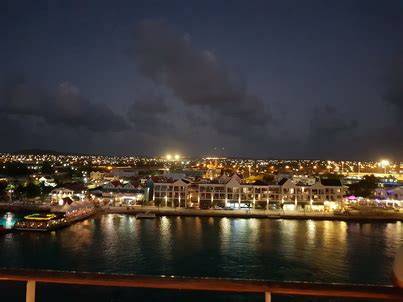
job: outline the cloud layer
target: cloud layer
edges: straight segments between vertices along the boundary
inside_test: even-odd
[[[192,43],[190,36],[186,34],[181,35],[164,22],[158,21],[144,21],[136,28],[135,37],[134,57],[140,72],[143,76],[150,80],[157,86],[165,90],[175,98],[192,119],[197,119],[200,124],[209,124],[216,131],[225,135],[240,136],[244,133],[257,134],[264,133],[267,127],[272,121],[267,102],[263,102],[258,96],[252,94],[248,91],[246,83],[242,81],[210,51],[196,47]],[[185,120],[185,115],[177,117]],[[155,107],[162,103],[162,98]]]
[[[104,104],[96,104],[91,102],[83,96],[82,96],[77,88],[68,82],[62,82],[52,91],[47,91],[31,84],[23,78],[14,78],[4,82],[0,89],[0,113],[11,115],[19,115],[22,119],[25,117],[33,117],[40,118],[50,125],[60,125],[71,128],[81,128],[96,132],[113,131],[111,132],[126,130],[129,126],[125,119],[114,112]]]
[[[54,87],[43,88],[34,82],[20,77],[9,77],[4,81],[0,81],[0,118],[2,122],[0,134],[8,139],[0,142],[0,151],[39,147],[70,151],[117,154],[137,154],[160,155],[171,150],[190,155],[208,155],[295,158],[374,158],[392,155],[401,156],[403,138],[401,132],[403,108],[403,60],[396,60],[384,86],[371,90],[354,82],[350,85],[328,86],[326,81],[304,81],[305,69],[303,75],[287,71],[282,78],[270,72],[270,64],[261,76],[270,75],[260,85],[271,84],[263,87],[262,97],[251,88],[243,78],[243,74],[236,72],[212,50],[198,46],[199,40],[193,42],[190,35],[176,30],[164,21],[142,21],[135,29],[134,36],[128,38],[127,44],[134,43],[126,71],[133,76],[134,83],[125,87],[129,91],[110,100],[90,99],[84,96],[87,88],[97,90],[99,83],[96,78],[92,79],[92,87],[83,87],[84,94],[73,84],[62,80]],[[106,77],[105,88],[119,86],[119,80]],[[307,71],[307,77],[316,72],[313,68]],[[276,93],[271,94],[270,86],[278,89]],[[304,58],[304,63],[309,63],[309,59]],[[375,95],[378,88],[380,96]]]

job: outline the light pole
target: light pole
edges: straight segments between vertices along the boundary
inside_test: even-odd
[[[385,160],[381,160],[380,163],[380,164],[384,169],[384,173],[386,177],[386,172],[387,166],[391,165],[390,164],[389,160],[383,159]]]

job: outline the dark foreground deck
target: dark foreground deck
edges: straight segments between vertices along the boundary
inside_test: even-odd
[[[403,289],[388,285],[337,284],[333,283],[289,282],[285,282],[262,280],[229,279],[215,278],[195,278],[172,276],[145,276],[121,274],[90,273],[86,272],[68,272],[41,270],[0,269],[0,281],[13,281],[26,282],[26,302],[35,302],[35,293],[36,283],[70,284],[86,286],[86,285],[106,287],[129,287],[162,289],[185,290],[252,293],[263,293],[267,302],[271,301],[272,294],[281,295],[335,297],[374,299],[380,301],[403,301]]]

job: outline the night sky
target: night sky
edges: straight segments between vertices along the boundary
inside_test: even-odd
[[[50,149],[60,151],[118,155],[162,155],[168,152],[177,152],[183,155],[235,156],[265,158],[380,159],[403,159],[403,1],[178,1],[34,1],[2,0],[0,4],[0,153],[32,148]]]

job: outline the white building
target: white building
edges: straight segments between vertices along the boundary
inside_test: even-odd
[[[108,203],[111,205],[135,205],[140,204],[149,199],[148,198],[149,189],[140,184],[142,183],[113,181],[106,183],[102,186],[102,198],[100,198],[104,203]]]
[[[220,207],[243,208],[254,208],[269,209],[271,205],[281,207],[286,210],[293,210],[299,207],[314,210],[327,210],[335,209],[341,205],[345,191],[345,187],[338,180],[322,179],[310,186],[296,184],[293,180],[284,178],[277,185],[255,184],[249,184],[243,183],[240,177],[236,173],[229,178],[224,175],[217,179],[212,181],[205,180],[197,183],[193,183],[186,179],[182,179],[172,182],[156,182],[154,185],[154,191],[153,200],[160,205],[171,206],[182,206],[184,207],[196,205],[201,208]]]
[[[188,179],[179,179],[175,181],[166,182],[162,183],[154,183],[153,199],[156,203],[163,206],[182,207],[187,207],[192,197],[192,195],[189,190],[191,183]]]
[[[379,198],[378,202],[384,203],[386,206],[401,207],[403,206],[403,187],[397,187],[395,188],[380,188],[376,189],[376,196]]]
[[[74,192],[75,191],[64,188],[59,188],[52,190],[50,194],[51,196],[51,201],[54,203],[60,203],[62,199],[67,197],[71,199],[74,194]]]
[[[58,185],[55,182],[54,178],[50,177],[47,177],[43,176],[38,179],[39,182],[44,184],[44,186],[51,187],[55,187]]]

